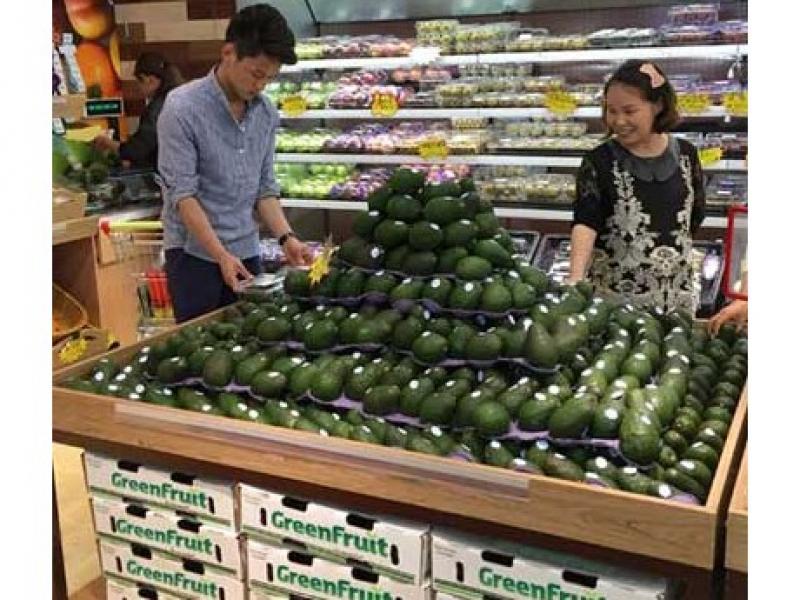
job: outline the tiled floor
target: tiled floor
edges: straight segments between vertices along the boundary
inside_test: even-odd
[[[80,449],[53,443],[53,461],[55,473],[56,489],[68,592],[71,596],[97,579],[101,574],[91,515],[91,510],[84,480]],[[100,598],[105,596],[87,596],[82,594],[81,598]]]

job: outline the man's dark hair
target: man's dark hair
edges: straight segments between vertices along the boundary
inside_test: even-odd
[[[294,51],[295,37],[286,20],[278,10],[267,4],[257,4],[246,7],[237,12],[230,21],[226,32],[225,41],[234,44],[238,58],[255,57],[262,55],[274,56],[280,60],[282,64],[294,64],[298,61]]]
[[[653,62],[633,59],[627,61],[618,68],[606,82],[603,95],[603,119],[605,123],[606,113],[605,100],[610,86],[614,83],[619,83],[637,88],[646,100],[654,104],[661,100],[663,108],[655,118],[653,125],[653,131],[657,133],[664,133],[673,129],[680,121],[680,116],[677,107],[677,98],[674,89],[661,68]],[[664,83],[657,87],[653,87],[653,82],[648,74],[641,71],[642,65],[650,65],[664,78]]]

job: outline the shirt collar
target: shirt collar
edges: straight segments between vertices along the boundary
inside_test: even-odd
[[[206,78],[208,84],[212,94],[221,102],[225,105],[226,109],[229,107],[229,102],[216,76],[216,70],[220,63],[216,63],[210,70]],[[256,97],[249,101],[245,101],[245,114],[248,114],[259,103],[266,105],[266,101],[263,94],[257,94]]]

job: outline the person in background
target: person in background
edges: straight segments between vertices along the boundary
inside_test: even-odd
[[[584,157],[577,176],[577,192],[571,236],[570,276],[567,283],[574,283],[588,277],[598,294],[641,307],[664,310],[683,309],[694,315],[698,299],[693,289],[692,239],[704,218],[705,195],[702,170],[696,148],[691,143],[668,134],[679,121],[676,94],[664,73],[655,63],[639,60],[628,60],[614,73],[605,84],[602,115],[610,138]]]
[[[259,221],[278,239],[288,263],[293,266],[310,264],[312,257],[310,249],[295,235],[282,210],[273,167],[276,131],[280,121],[278,111],[261,92],[278,74],[282,64],[296,64],[294,35],[280,12],[268,4],[256,4],[240,10],[229,22],[219,62],[205,77],[183,85],[168,95],[158,122],[159,157],[158,168],[164,194],[162,217],[168,286],[177,322],[181,322],[234,302],[243,282],[261,271]]]
[[[137,131],[126,142],[118,142],[105,135],[98,136],[93,142],[96,148],[118,154],[124,166],[129,167],[155,170],[157,164],[158,146],[156,124],[168,93],[182,83],[180,71],[160,54],[152,52],[145,52],[140,55],[134,66],[134,74],[146,103],[144,111],[140,117]]]

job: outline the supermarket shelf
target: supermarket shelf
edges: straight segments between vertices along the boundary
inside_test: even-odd
[[[582,160],[582,156],[501,155],[451,155],[444,159],[424,159],[418,155],[388,154],[309,153],[278,153],[274,156],[277,163],[302,163],[388,165],[414,163],[439,163],[477,165],[506,165],[556,167],[572,167],[577,168]],[[722,160],[703,168],[705,172],[723,171],[727,172],[746,171],[745,160]]]
[[[537,220],[572,221],[572,212],[569,207],[548,209],[520,207],[495,207],[494,211],[497,217]],[[282,198],[281,203],[284,208],[298,208],[324,210],[358,211],[367,209],[367,203],[362,201],[305,199],[293,198]],[[724,228],[728,225],[726,217],[718,217],[708,216],[703,222],[702,227],[709,228]]]
[[[299,61],[296,65],[282,67],[282,73],[290,73],[318,69],[387,68],[393,68],[429,62],[441,65],[488,64],[505,63],[617,61],[631,58],[650,59],[693,58],[728,58],[748,54],[748,45],[726,44],[728,45],[700,45],[574,50],[483,54],[442,55],[431,60],[419,59],[413,56],[401,57],[394,57],[327,59]]]
[[[391,119],[449,119],[455,117],[478,118],[482,117],[493,118],[543,118],[553,115],[548,109],[543,107],[527,107],[525,108],[413,108],[400,109],[391,117],[375,117],[370,109],[331,109],[309,110],[299,115],[289,116],[281,112],[281,118],[285,120],[312,119],[354,119],[358,120],[386,118]],[[601,107],[597,106],[578,107],[572,117],[582,119],[592,119],[601,117]],[[693,115],[684,115],[683,119],[706,118],[722,118],[727,116],[723,106],[713,106],[707,111]]]

